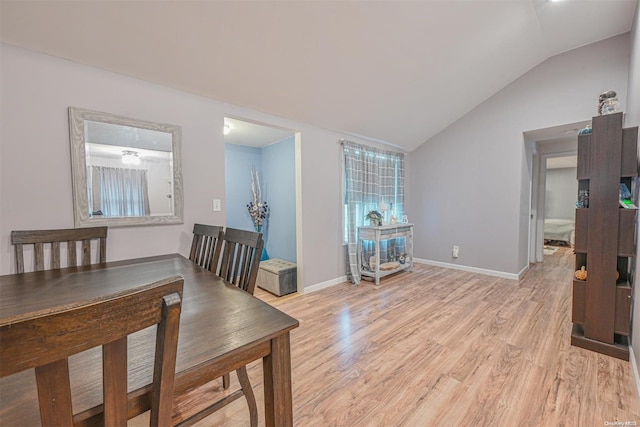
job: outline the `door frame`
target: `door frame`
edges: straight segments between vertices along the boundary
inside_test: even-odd
[[[540,154],[536,149],[533,159],[533,178],[532,180],[533,186],[531,206],[531,231],[530,236],[532,236],[530,248],[530,262],[535,263],[543,262],[544,256],[544,226],[546,199],[546,191],[547,159],[561,157],[573,156],[577,155],[577,151],[566,151]]]

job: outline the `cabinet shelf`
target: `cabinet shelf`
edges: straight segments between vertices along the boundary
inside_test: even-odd
[[[571,341],[572,345],[624,360],[628,360],[629,356],[629,342],[627,336],[615,334],[614,339],[612,343],[606,343],[601,341],[588,338],[585,335],[584,325],[574,323],[572,328]]]
[[[617,242],[617,255],[630,257],[634,256],[634,234],[637,209],[631,209],[617,208],[618,219]],[[587,253],[587,249],[589,232],[589,208],[577,208],[575,218],[575,251],[578,253]]]
[[[638,127],[620,129],[623,131],[620,138],[621,150],[619,176],[624,178],[637,177],[638,175],[637,156],[636,158],[638,134]],[[577,176],[577,180],[589,180],[591,176],[591,146],[594,134],[578,135],[578,153]]]
[[[628,337],[631,329],[632,279],[630,271],[631,259],[635,254],[635,229],[637,210],[619,208],[618,195],[620,183],[631,185],[634,177],[638,176],[637,155],[637,128],[622,129],[622,113],[593,117],[592,122],[592,134],[578,136],[578,158],[577,177],[579,190],[588,190],[590,207],[575,209],[575,268],[587,267],[587,281],[573,280],[572,320],[573,324],[571,344],[626,360],[629,360]],[[620,277],[615,280],[616,270]]]

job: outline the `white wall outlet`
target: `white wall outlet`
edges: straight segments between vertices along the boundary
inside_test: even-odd
[[[214,199],[213,202],[213,210],[214,212],[218,212],[221,211],[221,200],[219,199]]]
[[[453,258],[458,258],[459,254],[459,246],[455,245],[453,247],[452,254]]]

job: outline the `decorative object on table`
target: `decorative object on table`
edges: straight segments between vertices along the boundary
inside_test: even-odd
[[[591,134],[592,133],[592,129],[590,124],[587,124],[584,128],[579,131],[579,135]]]
[[[579,190],[578,199],[576,203],[576,207],[579,208],[588,208],[589,206],[589,190],[583,189],[584,190]]]
[[[405,253],[403,253],[399,258],[398,260],[401,265],[405,264],[407,260],[407,254]]]
[[[389,262],[381,263],[379,269],[382,271],[388,271],[397,269],[400,265],[400,263],[396,261],[391,261]]]
[[[382,224],[383,217],[381,213],[377,211],[373,210],[366,215],[365,219],[369,220],[371,226],[381,226]]]
[[[407,215],[403,215],[401,221],[401,223],[405,223],[404,224],[408,223],[408,217]]]
[[[617,99],[617,93],[611,90],[602,93],[599,97],[598,110],[598,115],[610,114],[614,112],[618,111],[619,105]],[[610,110],[615,107],[617,109],[614,111]],[[607,101],[613,99],[616,101]],[[605,102],[606,104],[606,113],[605,110]]]
[[[252,166],[250,173],[251,175],[251,192],[252,200],[247,204],[247,208],[252,220],[254,227],[257,232],[262,232],[264,226],[265,226],[269,216],[269,207],[266,201],[262,197],[259,175],[255,166]],[[266,248],[266,238],[263,234],[263,239],[265,242],[262,253],[261,261],[269,258]]]
[[[394,215],[392,215],[390,219],[390,224],[397,224],[398,222],[397,217]]]
[[[386,204],[383,199],[380,203],[380,210],[383,218],[387,216],[387,212],[389,211],[389,208],[387,204]],[[383,223],[379,224],[382,225],[382,224]]]

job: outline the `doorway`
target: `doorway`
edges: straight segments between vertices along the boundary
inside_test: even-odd
[[[531,166],[530,181],[530,216],[529,239],[529,263],[536,263],[543,262],[545,239],[563,241],[571,245],[573,225],[575,217],[575,202],[577,198],[577,184],[575,170],[577,163],[577,137],[579,130],[591,121],[583,121],[564,125],[541,129],[524,133],[525,143],[530,145],[528,152],[531,157],[529,162]],[[545,236],[545,225],[548,231]]]
[[[259,180],[262,201],[269,207],[267,219],[261,229],[265,243],[263,259],[276,258],[297,264],[298,284],[298,292],[302,291],[300,212],[300,154],[301,135],[297,131],[236,117],[226,116],[225,121],[225,162],[226,226],[246,230],[256,230],[255,224],[248,210],[248,204],[253,201],[254,193],[259,188],[252,188],[252,170]]]

